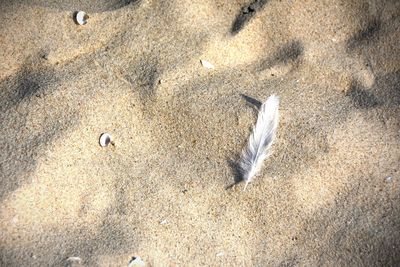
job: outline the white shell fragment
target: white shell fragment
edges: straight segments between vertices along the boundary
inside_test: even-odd
[[[67,260],[68,263],[73,263],[82,264],[82,259],[79,257],[69,257]]]
[[[86,24],[89,17],[84,11],[78,11],[75,16],[75,21],[80,25],[84,25]]]
[[[130,267],[145,266],[145,262],[144,261],[139,258],[141,257],[132,257],[131,261],[129,262],[128,267]]]
[[[111,135],[107,133],[102,133],[104,134],[101,134],[99,141],[100,146],[105,147],[107,147],[109,144],[113,144],[112,136]]]
[[[208,69],[213,69],[215,68],[214,65],[209,62],[205,60],[200,60],[201,63],[203,67],[207,68]]]

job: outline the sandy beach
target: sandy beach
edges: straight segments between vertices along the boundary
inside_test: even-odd
[[[400,266],[400,1],[325,0],[321,1],[289,0],[196,0],[192,1],[112,0],[47,0],[0,1],[0,249],[0,266],[127,266],[133,257],[140,257],[147,266]],[[243,191],[244,183],[235,183],[237,161],[257,119],[257,105],[274,93],[280,97],[280,119],[272,154],[252,183]],[[84,10],[89,17],[85,26],[74,22],[74,12]],[[101,133],[111,133],[114,143],[103,148],[98,144]],[[203,67],[201,59],[211,63],[215,68]]]

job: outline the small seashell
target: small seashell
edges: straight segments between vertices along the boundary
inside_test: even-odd
[[[105,147],[109,145],[110,143],[113,144],[112,137],[111,135],[107,133],[103,133],[103,135],[102,133],[99,140],[99,144],[103,147]]]
[[[220,252],[216,254],[216,257],[220,257],[224,255],[224,252]]]
[[[162,225],[167,224],[167,219],[165,219],[161,221],[160,224]]]
[[[81,25],[85,25],[86,24],[89,17],[84,11],[80,11],[76,12],[75,16],[75,20],[77,24]]]
[[[205,60],[200,60],[201,63],[203,67],[207,68],[208,69],[213,69],[215,68],[214,65],[209,62]]]
[[[144,261],[139,258],[141,257],[132,257],[132,258],[129,263],[128,266],[129,267],[141,266],[145,266],[145,262]]]

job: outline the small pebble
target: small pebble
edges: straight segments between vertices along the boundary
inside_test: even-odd
[[[101,134],[99,141],[100,146],[105,147],[106,147],[110,144],[113,144],[112,137],[111,135],[107,133],[102,133],[104,134]]]
[[[386,182],[391,182],[393,178],[391,177],[393,176],[389,176],[385,177],[385,179]]]
[[[160,224],[163,225],[167,223],[167,219],[165,219],[161,221]]]
[[[224,253],[222,252],[220,252],[216,254],[216,257],[220,257],[224,255]]]
[[[15,225],[18,223],[18,217],[16,216],[14,216],[11,221],[12,224]]]
[[[80,11],[76,12],[75,16],[75,20],[77,24],[81,25],[85,25],[86,24],[89,17],[84,11]]]
[[[67,262],[69,263],[73,263],[82,264],[82,259],[79,257],[69,257],[68,259],[67,257]]]

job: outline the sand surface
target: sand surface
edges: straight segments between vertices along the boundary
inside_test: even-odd
[[[68,0],[0,1],[0,266],[127,266],[132,256],[138,256],[150,266],[400,266],[400,1],[327,0],[323,1],[287,0],[196,0],[178,1]],[[235,176],[235,162],[245,144],[257,116],[257,101],[263,101],[272,94],[280,95],[280,122],[273,155],[267,160],[259,176],[243,192],[243,183],[232,186]],[[90,17],[86,26],[74,24],[73,12],[84,9]],[[112,133],[116,146],[100,147],[98,141],[102,132]],[[201,58],[210,62],[216,67],[207,70],[200,63]],[[68,261],[68,257],[81,257],[81,263]]]

